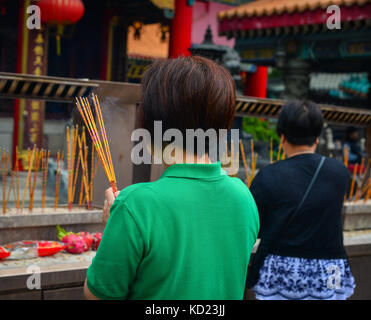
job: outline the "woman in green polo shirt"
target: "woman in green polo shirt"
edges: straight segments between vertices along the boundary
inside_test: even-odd
[[[85,292],[86,298],[113,299],[243,299],[249,258],[259,230],[259,219],[256,205],[248,189],[240,179],[228,177],[222,169],[219,162],[211,163],[207,153],[201,159],[193,155],[190,160],[180,160],[166,168],[160,179],[154,182],[134,184],[121,191],[113,202],[112,190],[106,190],[106,197],[112,204],[108,221],[98,251],[87,273]],[[162,121],[163,131],[173,127],[184,133],[186,129],[229,129],[234,116],[235,94],[234,82],[227,70],[212,61],[199,56],[157,61],[146,72],[142,80],[142,98],[139,107],[139,124],[153,134],[154,121]],[[109,211],[109,204],[104,211]]]

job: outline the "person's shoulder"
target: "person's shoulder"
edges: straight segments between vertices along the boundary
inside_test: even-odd
[[[267,165],[259,169],[258,173],[254,179],[263,180],[267,177],[271,177],[277,173],[282,173],[282,171],[287,165],[286,160],[282,160]]]
[[[153,181],[155,182],[144,182],[132,184],[121,190],[116,200],[120,202],[140,201],[144,199],[149,200],[149,196],[153,195],[153,192],[157,189],[156,187],[157,181]]]
[[[249,202],[253,201],[253,197],[249,188],[240,178],[236,177],[234,177],[226,176],[223,181],[223,184],[228,184],[227,187],[227,192],[226,196],[230,199],[247,201]]]
[[[345,166],[343,162],[335,158],[330,157],[326,157],[327,167],[334,171],[338,173],[348,174],[348,170]]]

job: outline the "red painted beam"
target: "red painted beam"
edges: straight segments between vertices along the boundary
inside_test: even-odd
[[[187,0],[175,0],[175,13],[171,23],[170,35],[169,56],[171,58],[175,58],[179,56],[189,56],[190,54],[189,49],[191,45],[192,23],[192,15],[193,7],[187,4]]]
[[[229,19],[223,19],[219,21],[219,32],[237,31],[246,30],[256,30],[269,28],[290,27],[294,26],[311,25],[326,23],[327,19],[331,14],[327,14],[326,8],[324,9],[318,9],[311,11],[288,13],[284,13],[279,15],[275,14],[270,16],[251,17],[247,17],[238,18],[235,16]],[[371,19],[371,4],[366,4],[362,6],[355,5],[348,7],[340,7],[341,11],[341,21],[351,21]]]

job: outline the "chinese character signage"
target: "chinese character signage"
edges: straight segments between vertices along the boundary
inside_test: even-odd
[[[38,76],[47,75],[47,32],[45,27],[43,26],[39,29],[28,30],[26,24],[24,24],[24,32],[23,36],[28,40],[23,42],[22,53],[23,58],[22,67],[22,72]],[[24,124],[20,128],[20,137],[22,140],[18,140],[18,143],[21,150],[26,150],[33,147],[35,145],[40,148],[43,142],[43,125],[45,106],[45,102],[41,100],[21,100],[21,106],[20,122]]]

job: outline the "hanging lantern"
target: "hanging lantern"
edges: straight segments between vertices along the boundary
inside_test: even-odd
[[[1,15],[5,15],[6,11],[6,0],[0,0],[0,13]]]
[[[41,21],[48,25],[52,25],[56,26],[57,30],[56,38],[57,46],[57,55],[59,56],[61,51],[60,44],[60,39],[63,34],[64,26],[67,25],[73,24],[80,20],[84,13],[84,5],[81,0],[39,0],[37,4],[40,8],[41,14]]]

